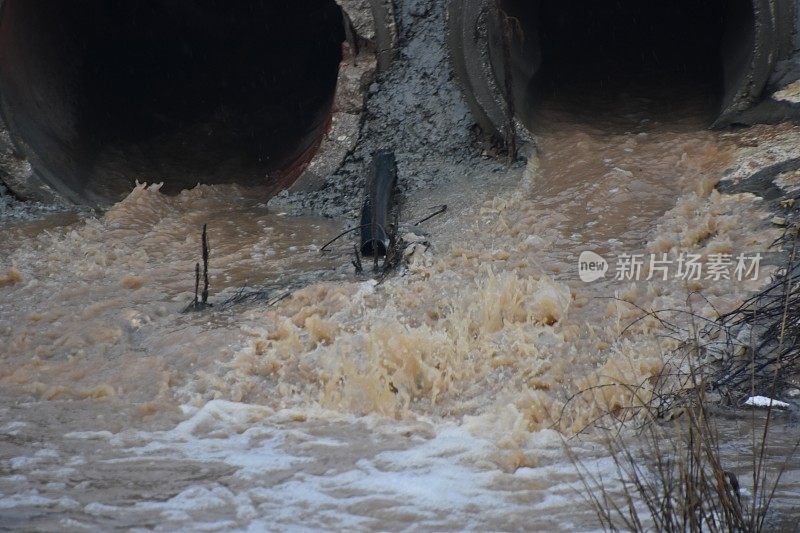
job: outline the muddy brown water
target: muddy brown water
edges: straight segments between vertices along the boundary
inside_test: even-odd
[[[353,275],[347,242],[322,255],[319,249],[349,221],[291,216],[266,208],[261,192],[229,186],[200,187],[173,197],[142,185],[102,216],[51,215],[33,221],[5,220],[0,239],[0,528],[50,530],[133,528],[168,529],[596,530],[599,525],[579,491],[578,478],[563,449],[563,438],[585,430],[603,413],[623,409],[634,401],[625,383],[649,383],[678,341],[662,338],[657,319],[636,321],[642,310],[680,308],[708,317],[732,308],[767,279],[772,267],[765,265],[762,280],[741,282],[616,281],[612,274],[589,285],[578,278],[577,257],[587,249],[610,259],[621,253],[764,253],[779,232],[765,203],[751,195],[719,195],[713,187],[724,175],[736,177],[798,151],[800,129],[785,125],[718,133],[706,131],[688,102],[682,113],[660,114],[652,101],[622,98],[632,109],[590,121],[556,105],[545,108],[539,153],[525,168],[491,175],[467,175],[457,183],[410,194],[403,210],[404,221],[419,220],[434,205],[448,203],[448,212],[420,227],[403,226],[432,242],[412,251],[406,271],[379,284]],[[192,298],[201,224],[210,224],[212,311],[196,314],[180,313]],[[794,459],[778,493],[779,528],[790,528],[800,492],[800,464]],[[746,469],[747,418],[720,425],[735,468]],[[241,289],[300,287],[272,307],[262,302],[220,307]],[[613,465],[589,434],[570,442],[584,462],[613,479]],[[775,468],[798,436],[797,425],[782,416],[773,435]],[[689,291],[702,291],[704,299],[686,298]]]

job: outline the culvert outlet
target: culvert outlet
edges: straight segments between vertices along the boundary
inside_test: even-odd
[[[332,0],[294,0],[288,3],[259,0],[84,0],[80,1],[0,0],[0,88],[2,111],[0,163],[13,190],[35,198],[50,190],[74,202],[105,205],[126,195],[135,181],[164,182],[164,192],[174,192],[200,184],[234,183],[283,187],[297,177],[319,146],[331,120],[346,30],[341,8]]]
[[[477,123],[488,133],[502,138],[510,131],[536,131],[536,110],[542,99],[560,95],[577,95],[607,91],[641,91],[635,95],[671,103],[687,97],[687,88],[708,100],[706,121],[709,126],[725,126],[736,122],[737,115],[758,101],[777,62],[791,54],[795,9],[791,0],[674,0],[667,2],[646,2],[636,0],[450,0],[448,18],[448,37],[455,71]],[[592,109],[584,109],[584,114],[591,115]]]

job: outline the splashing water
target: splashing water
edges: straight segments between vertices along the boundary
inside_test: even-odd
[[[261,192],[231,187],[199,187],[172,198],[143,185],[101,217],[72,215],[37,225],[4,227],[0,247],[0,377],[4,400],[0,415],[0,512],[4,524],[47,529],[124,526],[193,529],[256,529],[282,527],[381,529],[593,529],[593,514],[576,492],[577,476],[563,452],[562,438],[587,429],[601,414],[618,412],[654,393],[651,385],[677,341],[661,338],[655,317],[637,321],[644,309],[688,309],[705,318],[734,307],[760,283],[601,280],[588,285],[578,279],[577,258],[584,249],[600,254],[765,252],[778,234],[761,199],[749,194],[721,195],[713,187],[724,176],[746,176],[756,166],[797,152],[800,129],[791,126],[761,127],[721,134],[707,131],[682,115],[665,124],[634,113],[618,124],[589,126],[553,108],[539,139],[541,154],[524,169],[496,175],[465,176],[461,183],[409,195],[405,219],[414,220],[433,203],[450,205],[449,212],[425,225],[433,249],[411,254],[407,271],[380,284],[353,277],[347,256],[319,254],[319,248],[339,232],[344,222],[312,217],[289,217],[266,209]],[[242,287],[302,287],[274,306],[254,304],[196,314],[180,313],[192,299],[201,225],[210,227],[212,301],[222,301]],[[576,444],[581,458],[611,477],[614,467],[591,440]],[[691,291],[703,291],[704,299],[686,299]],[[644,384],[634,396],[628,383]]]

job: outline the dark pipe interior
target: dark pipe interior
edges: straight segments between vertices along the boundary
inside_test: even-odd
[[[512,70],[515,81],[514,93],[519,115],[525,122],[535,122],[535,109],[538,104],[555,102],[563,108],[570,108],[587,117],[600,117],[620,111],[621,102],[636,100],[649,102],[655,111],[674,112],[683,104],[691,104],[693,113],[699,111],[708,124],[714,120],[725,100],[726,94],[747,68],[752,53],[755,27],[753,6],[750,0],[665,0],[653,1],[631,0],[502,0],[503,10],[511,17],[509,26],[513,35]]]
[[[72,2],[45,0],[6,0],[0,23],[0,90],[3,114],[24,155],[30,158],[44,179],[76,199],[99,202],[124,196],[134,181],[165,182],[164,191],[173,192],[201,183],[275,184],[290,179],[294,167],[315,148],[328,125],[344,39],[341,11],[333,0],[295,0],[284,2],[264,0],[86,0]]]

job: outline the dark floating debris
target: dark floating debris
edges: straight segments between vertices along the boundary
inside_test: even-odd
[[[227,300],[221,303],[216,309],[221,310],[228,310],[238,305],[260,303],[267,307],[271,307],[290,297],[298,287],[264,288],[252,290],[244,288],[238,290],[236,294]]]
[[[360,224],[345,230],[329,241],[320,250],[323,254],[330,246],[345,236],[356,231],[360,232],[361,247],[354,245],[351,263],[355,269],[355,275],[364,274],[363,257],[373,258],[373,273],[378,275],[379,282],[383,282],[389,274],[399,268],[403,263],[408,246],[425,241],[413,239],[409,243],[402,237],[400,225],[400,206],[395,196],[397,183],[397,166],[394,151],[383,149],[374,154],[371,173],[365,185],[365,197],[361,211]],[[430,208],[434,211],[412,225],[416,227],[448,210],[448,205],[444,204]],[[391,215],[392,223],[387,222]]]
[[[397,165],[393,150],[380,150],[374,154],[371,173],[365,187],[365,198],[361,214],[361,224],[343,231],[319,249],[323,254],[333,244],[343,237],[356,231],[360,231],[361,245],[353,244],[351,262],[357,276],[363,275],[365,270],[362,258],[373,257],[373,275],[381,283],[403,264],[408,246],[418,243],[428,246],[427,241],[417,240],[415,235],[409,243],[401,236],[399,207],[395,197],[397,178]],[[186,313],[203,311],[215,306],[208,302],[210,285],[209,276],[210,248],[208,240],[207,223],[202,226],[202,273],[200,261],[195,264],[195,285],[194,300],[182,311]],[[255,289],[242,289],[229,299],[219,303],[217,309],[224,310],[240,304],[261,302],[271,307],[289,297],[297,287],[290,290],[285,285],[277,287],[266,287]],[[431,208],[431,213],[412,225],[417,226],[447,211],[448,205],[439,205]],[[391,215],[392,223],[387,222]]]
[[[394,193],[397,181],[397,166],[394,152],[390,150],[379,150],[374,154],[371,172],[366,184],[366,195],[361,214],[361,254],[366,257],[374,257],[376,264],[379,257],[386,256],[390,245],[390,239],[387,230],[387,218],[392,208]]]
[[[793,387],[792,378],[800,373],[800,226],[786,228],[783,237],[776,242],[789,252],[787,262],[783,270],[778,272],[770,284],[733,311],[721,316],[715,326],[722,334],[717,342],[714,350],[706,350],[711,354],[715,369],[712,382],[715,390],[735,404],[740,400],[757,396],[774,398]]]

